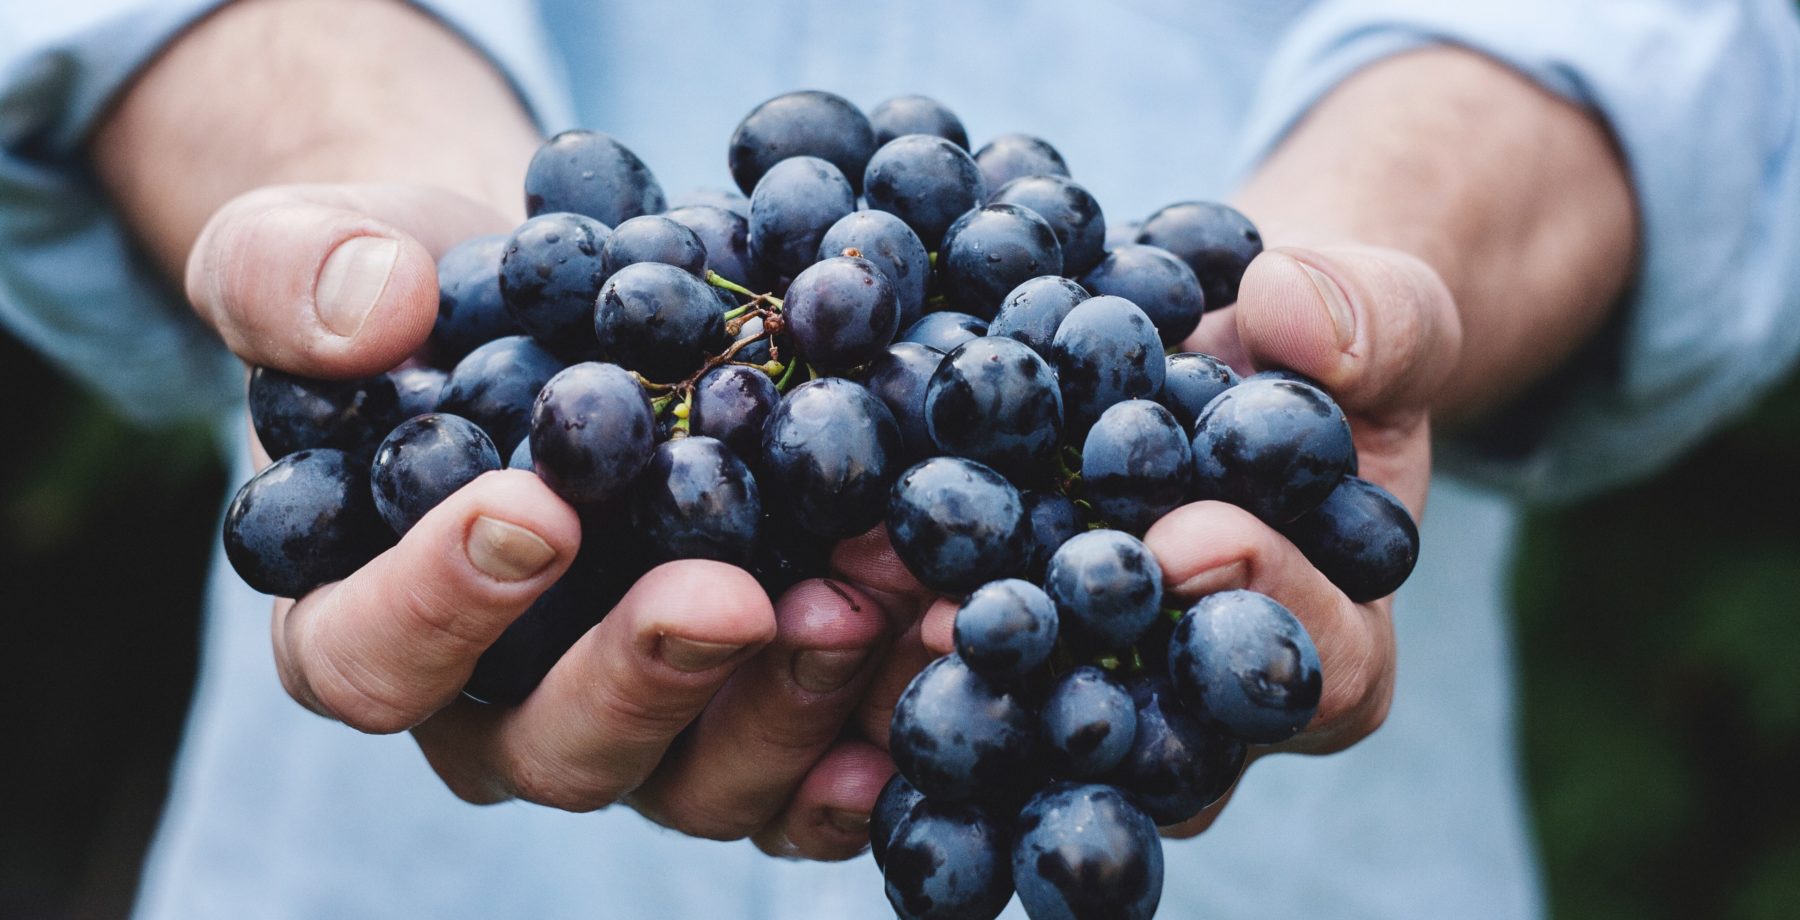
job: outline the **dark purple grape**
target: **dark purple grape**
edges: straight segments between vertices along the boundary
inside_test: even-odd
[[[552,212],[574,212],[612,226],[634,217],[663,211],[666,206],[663,190],[647,166],[630,150],[605,133],[572,129],[556,135],[538,149],[527,168],[525,183],[527,214],[533,217]]]
[[[377,514],[371,497],[366,464],[336,449],[307,449],[288,454],[256,474],[236,494],[226,512],[222,535],[227,558],[238,575],[253,589],[272,596],[298,598],[322,584],[337,581],[354,572],[393,543],[393,534]]]
[[[603,588],[603,580],[581,569],[579,561],[503,631],[499,638],[480,655],[462,693],[476,702],[512,706],[523,702],[568,649],[609,612],[622,597],[623,588]]]
[[[1095,650],[1126,649],[1140,637],[1161,612],[1162,572],[1158,562],[1140,540],[1120,530],[1087,530],[1064,543],[1051,558],[1047,568],[1044,588],[1057,607],[1064,640]]]
[[[1198,326],[1207,304],[1198,281],[1191,269],[1173,254],[1153,246],[1131,245],[1114,249],[1080,279],[1083,286],[1096,295],[1112,295],[1122,297],[1137,305],[1155,324],[1163,346],[1175,346],[1192,334]]]
[[[937,100],[921,95],[904,95],[884,100],[868,114],[878,148],[899,137],[914,134],[932,135],[946,139],[966,151],[970,148],[966,132],[959,118],[949,109]]]
[[[935,592],[956,595],[968,592],[986,582],[1023,573],[1028,532],[1022,502],[1016,489],[996,471],[970,460],[936,456],[907,469],[895,483],[887,511],[888,535],[895,551],[918,581]]]
[[[749,226],[749,249],[755,259],[786,275],[795,275],[814,262],[824,233],[840,219],[856,210],[855,195],[848,181],[835,165],[816,157],[798,156],[775,163],[756,185],[751,195]]]
[[[978,588],[963,601],[956,614],[953,628],[954,644],[958,654],[969,667],[990,680],[1004,682],[1021,680],[1047,662],[1055,645],[1057,634],[1057,612],[1046,594],[1035,584],[1015,578],[990,581]]]
[[[1042,581],[1050,558],[1066,541],[1085,529],[1085,522],[1079,509],[1072,500],[1057,492],[1029,490],[1022,493],[1021,498],[1027,519],[1028,543],[1026,577],[1034,581]]]
[[[535,469],[530,450],[530,439],[528,437],[521,440],[510,455],[507,464],[507,469],[515,469],[531,472]]]
[[[923,404],[927,432],[940,452],[982,462],[1018,482],[1043,476],[1053,466],[1062,430],[1062,400],[1056,379],[1048,364],[1027,346],[1009,337],[988,336],[969,340],[951,351],[940,363],[928,383]]]
[[[870,836],[870,853],[878,868],[884,867],[886,850],[896,831],[924,796],[906,780],[904,776],[896,771],[883,787],[871,811],[869,824]]]
[[[673,212],[692,207],[713,207],[734,213],[747,220],[749,202],[746,194],[736,190],[713,187],[692,188],[676,195],[669,200],[670,208],[665,214],[673,219],[678,219]]]
[[[1346,475],[1320,506],[1281,528],[1281,532],[1301,550],[1305,557],[1353,601],[1363,603],[1391,595],[1407,580],[1417,560],[1420,540],[1416,524],[1406,507],[1382,487],[1353,475]]]
[[[944,803],[1004,801],[1017,795],[1020,778],[1028,774],[1035,733],[1035,714],[1012,690],[983,678],[952,653],[935,660],[914,677],[895,705],[890,732],[890,751],[898,768],[929,800]],[[896,859],[892,844],[888,854],[890,872]]]
[[[896,827],[888,847],[884,876],[886,894],[899,920],[995,920],[1011,899],[1010,837],[1005,824],[977,806],[945,804],[933,800],[920,801]]]
[[[1162,847],[1154,823],[1112,786],[1057,783],[1036,795],[1020,814],[1012,856],[1012,873],[1023,906],[1032,920],[1150,920],[1155,916],[1163,888],[1164,865]]]
[[[399,398],[394,380],[385,374],[345,381],[313,380],[262,366],[251,371],[248,389],[248,403],[253,429],[265,452],[274,460],[302,449],[323,448],[342,450],[365,462],[388,431],[401,420]]]
[[[1199,353],[1179,353],[1166,358],[1166,376],[1158,401],[1172,412],[1183,429],[1191,434],[1198,416],[1212,399],[1239,382],[1239,377],[1225,362],[1213,356]]]
[[[589,362],[571,366],[546,382],[531,410],[530,448],[536,473],[551,489],[573,505],[594,505],[623,495],[649,461],[654,442],[655,423],[649,399],[629,372],[615,365]]]
[[[1314,716],[1322,694],[1322,675],[1317,650],[1304,628],[1287,608],[1263,594],[1245,590],[1230,590],[1208,595],[1192,606],[1178,624],[1169,644],[1169,673],[1179,699],[1189,713],[1247,743],[1270,744],[1284,741],[1300,731]]]
[[[769,286],[761,267],[751,258],[748,245],[749,226],[747,216],[715,206],[694,205],[671,209],[664,216],[692,231],[704,246],[704,266],[729,281],[756,290],[766,290]],[[747,201],[743,209],[748,210]]]
[[[1008,293],[1026,280],[1043,275],[1060,275],[1064,269],[1061,248],[1050,225],[1032,210],[1010,204],[993,204],[966,212],[945,230],[936,265],[939,286],[952,307],[991,320]]]
[[[731,175],[741,190],[750,195],[761,179],[779,163],[793,157],[815,157],[831,163],[860,192],[860,181],[865,167],[877,145],[867,117],[856,106],[838,95],[820,91],[797,91],[777,96],[760,104],[736,127],[730,141],[728,160]]]
[[[785,329],[809,364],[825,372],[840,373],[872,361],[891,343],[898,328],[899,306],[892,284],[872,262],[861,258],[840,256],[819,261],[802,271],[789,285],[784,299],[783,316]]]
[[[752,340],[733,354],[732,360],[741,363],[761,365],[766,364],[773,360],[772,342],[774,338],[763,335],[766,327],[764,319],[758,315],[744,318],[738,334],[733,343],[746,340]],[[782,351],[784,359],[791,357],[791,347],[783,344]]]
[[[757,484],[744,462],[721,442],[711,437],[691,436],[658,444],[650,463],[638,479],[634,492],[636,526],[654,546],[658,559],[711,559],[746,567],[750,563],[763,514]]]
[[[889,410],[862,386],[841,378],[820,378],[789,391],[764,428],[759,476],[769,504],[785,507],[799,525],[819,536],[840,539],[860,534],[879,522],[886,507],[888,492],[900,468],[902,449],[899,430]]]
[[[1130,752],[1108,779],[1120,788],[1160,826],[1171,826],[1190,819],[1224,795],[1232,787],[1246,762],[1247,749],[1242,742],[1198,721],[1179,701],[1168,679],[1158,674],[1144,674],[1128,683],[1136,710],[1136,728]]]
[[[1141,220],[1122,223],[1109,223],[1106,236],[1105,245],[1106,250],[1110,251],[1122,246],[1135,244],[1142,225]]]
[[[447,372],[434,368],[419,366],[390,371],[387,375],[394,383],[397,399],[396,419],[402,420],[434,411],[449,376]]]
[[[901,136],[881,146],[868,162],[864,178],[864,193],[870,209],[892,213],[906,223],[918,236],[927,249],[935,251],[949,226],[965,212],[980,206],[987,189],[977,165],[965,149],[944,138],[922,134]]]
[[[954,311],[940,311],[926,314],[917,322],[903,331],[897,341],[915,342],[947,353],[968,340],[987,335],[988,323],[981,318]]]
[[[417,416],[401,423],[384,439],[374,456],[370,476],[374,502],[378,513],[396,534],[404,535],[431,509],[485,472],[502,469],[502,461],[490,438],[474,423],[455,415],[435,413]]]
[[[853,249],[876,266],[893,286],[899,306],[899,329],[908,328],[922,316],[932,269],[926,249],[915,233],[896,216],[880,210],[863,210],[847,215],[831,226],[821,240],[817,257],[821,260],[844,255],[846,250]]]
[[[754,547],[753,559],[748,568],[769,597],[776,598],[801,581],[828,576],[830,569],[830,555],[835,541],[811,533],[794,522],[791,517],[765,503],[765,511],[759,538]]]
[[[1069,176],[1070,172],[1060,153],[1046,141],[1035,136],[1015,133],[997,136],[973,155],[988,188],[997,189],[1018,178],[1039,175]]]
[[[1135,397],[1154,398],[1161,390],[1167,369],[1161,344],[1152,321],[1130,301],[1109,295],[1088,299],[1069,311],[1052,340],[1050,360],[1058,375],[1064,406],[1065,429],[1072,437],[1082,436],[1105,409],[1118,402]]]
[[[1346,472],[1354,452],[1349,425],[1341,409],[1321,389],[1288,380],[1247,379],[1214,399],[1198,417],[1192,442],[1196,476],[1196,498],[1228,501],[1279,527],[1322,504]]]
[[[592,314],[592,326],[601,357],[657,382],[672,383],[686,378],[729,344],[720,305],[710,285],[678,267],[652,261],[627,265],[606,281]]]
[[[1024,207],[1039,215],[1052,229],[1061,248],[1063,260],[1062,272],[1077,277],[1099,263],[1105,254],[1106,223],[1098,202],[1084,187],[1063,176],[1037,175],[1014,179],[990,194],[987,204],[1005,203]]]
[[[662,215],[645,215],[630,219],[614,227],[601,249],[603,271],[607,278],[628,265],[649,262],[673,265],[701,278],[707,263],[708,250],[698,234],[684,224]]]
[[[1078,305],[1092,296],[1076,282],[1060,276],[1050,275],[1027,280],[1006,295],[987,331],[989,335],[1011,337],[1024,343],[1046,359],[1050,359],[1052,342],[1056,331],[1065,317]]]
[[[1089,431],[1083,445],[1081,467],[1083,496],[1091,503],[1097,516],[1111,526],[1140,535],[1159,519],[1185,501],[1192,484],[1192,455],[1187,436],[1171,412],[1159,404],[1145,399],[1131,399],[1110,406]]]
[[[927,430],[924,407],[927,384],[943,360],[944,354],[936,349],[914,342],[897,342],[869,364],[864,374],[863,385],[888,407],[899,426],[906,456],[915,462],[934,453],[936,449]]]
[[[1136,730],[1136,711],[1130,692],[1106,671],[1095,666],[1081,666],[1063,675],[1054,685],[1040,708],[1040,735],[1053,774],[1063,778],[1089,780],[1098,779],[1119,765],[1130,751]]]
[[[600,252],[610,232],[609,226],[575,213],[555,212],[535,216],[516,229],[507,242],[500,269],[500,286],[506,308],[520,327],[554,353],[568,360],[581,360],[594,356],[593,325],[594,303],[607,277]]]
[[[762,428],[781,398],[775,383],[767,374],[755,368],[728,364],[714,369],[702,377],[695,388],[689,424],[691,433],[720,440],[743,460],[750,462],[760,459]]]
[[[532,405],[543,385],[565,367],[563,363],[530,337],[508,336],[480,346],[463,359],[452,371],[440,395],[438,411],[458,415],[480,425],[502,454],[509,455],[530,432]]]
[[[444,367],[451,366],[479,345],[500,337],[525,333],[523,329],[508,311],[501,293],[499,275],[508,237],[501,235],[488,235],[467,240],[448,250],[437,262],[438,314],[428,343],[433,362]]]
[[[1169,205],[1157,211],[1144,221],[1135,241],[1167,249],[1188,264],[1200,281],[1207,304],[1215,309],[1236,302],[1240,281],[1248,265],[1263,249],[1262,239],[1256,227],[1240,212],[1220,203],[1191,201]]]

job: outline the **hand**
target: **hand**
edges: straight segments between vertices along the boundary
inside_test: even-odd
[[[865,815],[892,768],[876,747],[837,739],[871,679],[890,628],[886,608],[854,589],[817,580],[798,585],[772,605],[748,573],[720,563],[684,560],[652,570],[556,664],[533,695],[514,710],[480,706],[459,696],[480,653],[569,567],[582,537],[575,512],[529,472],[503,471],[483,475],[427,514],[397,545],[346,579],[274,606],[272,636],[279,674],[290,695],[313,711],[367,732],[411,731],[432,766],[456,795],[478,804],[517,798],[582,812],[622,801],[675,830],[715,838],[754,836],[767,851],[821,858],[848,858],[866,844]],[[440,190],[407,185],[304,185],[267,188],[237,197],[208,220],[187,262],[188,293],[196,308],[244,360],[314,377],[347,377],[379,372],[399,363],[423,345],[437,313],[434,256],[468,236],[510,229],[511,221],[488,207]]]

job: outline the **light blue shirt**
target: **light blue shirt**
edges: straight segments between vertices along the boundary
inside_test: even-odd
[[[958,110],[975,142],[1014,129],[1049,137],[1114,221],[1137,219],[1169,200],[1222,196],[1325,91],[1369,61],[1439,40],[1473,46],[1605,116],[1624,150],[1644,219],[1644,253],[1632,299],[1595,359],[1541,410],[1539,437],[1504,455],[1459,442],[1440,451],[1462,477],[1436,481],[1420,566],[1396,603],[1401,675],[1387,726],[1348,752],[1324,758],[1269,758],[1249,772],[1218,825],[1198,840],[1169,843],[1163,917],[1530,918],[1543,912],[1516,764],[1504,575],[1516,526],[1512,498],[1566,496],[1649,470],[1679,452],[1782,375],[1800,349],[1800,30],[1786,1],[1568,0],[1202,3],[1161,0],[1016,5],[940,1],[915,4],[533,3],[442,0],[428,5],[499,63],[548,130],[579,123],[611,132],[638,151],[672,192],[696,185],[727,186],[725,144],[734,123],[759,100],[798,86],[833,89],[866,106],[897,92],[926,92]],[[141,918],[378,917],[834,918],[886,916],[879,876],[866,857],[832,866],[769,860],[746,843],[700,842],[653,826],[622,807],[582,817],[516,803],[480,809],[457,801],[434,777],[409,737],[366,737],[307,714],[283,695],[271,665],[265,604],[218,562],[211,583],[201,680],[137,912]],[[230,412],[239,400],[240,372],[138,258],[80,161],[80,144],[109,94],[204,3],[114,0],[81,7],[0,2],[0,321],[142,419]]]

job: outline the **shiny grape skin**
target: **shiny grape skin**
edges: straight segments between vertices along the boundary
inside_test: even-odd
[[[698,277],[703,277],[709,250],[696,232],[684,224],[662,215],[645,215],[630,219],[614,227],[602,246],[601,253],[603,273],[608,277],[630,264],[653,262],[676,266]]]
[[[1420,539],[1417,526],[1407,508],[1382,487],[1353,475],[1346,475],[1320,506],[1281,528],[1281,532],[1304,554],[1306,558],[1353,601],[1363,603],[1391,595],[1407,580],[1417,561]]]
[[[863,210],[847,215],[832,225],[821,240],[817,257],[821,260],[843,255],[847,249],[856,249],[862,258],[868,259],[885,275],[894,288],[899,305],[899,328],[906,329],[923,315],[932,269],[928,253],[916,233],[895,215],[879,210]]]
[[[479,657],[461,693],[475,702],[509,706],[521,704],[568,649],[605,616],[622,597],[623,588],[603,589],[602,580],[579,568],[580,562],[535,600]]]
[[[1062,398],[1055,376],[1046,362],[1024,344],[1008,337],[984,336],[960,344],[942,360],[927,384],[923,407],[927,432],[940,453],[977,460],[1019,483],[1044,477],[1053,468],[1063,426]]]
[[[838,256],[812,264],[793,279],[786,292],[782,314],[787,335],[795,342],[802,358],[822,372],[840,373],[870,362],[883,353],[898,331],[899,307],[894,288],[884,273],[868,260],[856,257]]]
[[[1021,574],[1026,560],[1028,531],[1022,502],[1016,489],[996,471],[973,461],[950,457],[934,457],[905,470],[894,485],[886,516],[889,538],[895,551],[919,582],[937,593],[961,595],[989,581]]]
[[[769,597],[778,598],[790,588],[804,580],[828,576],[830,569],[830,555],[834,541],[810,533],[792,521],[791,516],[766,503],[761,534],[754,547],[753,558],[748,568]]]
[[[987,334],[988,323],[981,318],[954,311],[929,312],[911,326],[902,331],[897,341],[917,342],[947,353],[967,341]]]
[[[655,423],[649,400],[630,373],[616,365],[588,362],[571,366],[546,382],[531,409],[530,448],[536,474],[555,492],[573,505],[591,505],[623,495],[649,460],[653,448]]]
[[[1221,308],[1237,301],[1239,284],[1248,265],[1264,248],[1259,230],[1242,214],[1226,205],[1212,202],[1191,201],[1173,204],[1160,209],[1145,220],[1135,238],[1137,242],[1161,247],[1171,252],[1188,264],[1200,281],[1208,306]]]
[[[911,134],[923,134],[941,137],[966,150],[970,149],[967,133],[960,119],[946,106],[934,99],[921,95],[903,95],[886,99],[869,112],[869,118],[878,148],[899,137]]]
[[[425,514],[453,493],[486,472],[502,469],[502,460],[490,438],[472,422],[455,415],[434,413],[413,417],[397,426],[383,441],[374,455],[370,475],[373,499],[378,513],[397,535],[405,535]]]
[[[892,344],[865,369],[863,385],[889,408],[900,429],[905,455],[909,462],[915,462],[935,453],[936,449],[927,430],[924,405],[927,384],[944,359],[944,353],[927,345],[905,341]]]
[[[393,543],[393,533],[377,514],[370,493],[366,463],[337,449],[307,449],[290,453],[264,468],[241,487],[227,508],[223,529],[223,540],[227,558],[244,582],[260,593],[298,599],[317,586],[347,577]]]
[[[1056,604],[1065,641],[1076,643],[1077,647],[1097,651],[1123,649],[1134,643],[1160,614],[1162,595],[1162,571],[1154,557],[1139,539],[1118,530],[1089,530],[1068,540],[1050,559],[1043,587]]]
[[[625,266],[606,281],[591,312],[593,332],[601,359],[610,361],[660,383],[674,383],[686,378],[729,344],[719,300],[710,285],[680,267],[654,262],[643,262]]]
[[[747,221],[749,200],[746,194],[737,190],[714,187],[696,187],[675,195],[669,201],[669,210],[664,212],[666,216],[679,220],[674,212],[687,208],[701,206],[718,208],[738,215]]]
[[[1089,431],[1083,445],[1081,465],[1083,497],[1091,503],[1098,518],[1109,525],[1134,534],[1141,534],[1160,518],[1186,501],[1192,482],[1192,456],[1188,437],[1172,413],[1161,405],[1150,400],[1134,399],[1111,405]]]
[[[657,560],[710,559],[746,567],[751,561],[763,515],[758,485],[745,463],[719,440],[706,436],[690,436],[660,443],[633,489],[635,522],[654,547]]]
[[[831,163],[859,193],[864,169],[877,145],[868,119],[856,106],[840,96],[827,92],[810,90],[787,93],[762,102],[742,120],[731,136],[727,162],[734,181],[745,194],[751,194],[761,178],[783,160],[801,156],[815,157]]]
[[[704,248],[704,267],[735,283],[759,291],[767,290],[769,285],[762,268],[751,258],[748,245],[748,216],[719,207],[707,205],[691,205],[672,209],[663,216],[686,227],[694,233]]]
[[[978,588],[965,599],[956,613],[953,629],[953,642],[958,654],[969,667],[990,680],[1002,683],[1021,681],[1047,661],[1055,645],[1057,634],[1057,612],[1046,594],[1035,584],[1015,578],[990,581]]]
[[[966,150],[941,137],[919,134],[899,137],[882,146],[869,161],[864,176],[864,194],[870,209],[891,213],[903,220],[917,235],[928,251],[936,251],[947,229],[964,213],[980,206],[987,190],[981,172]]]
[[[607,278],[600,252],[611,231],[607,225],[576,213],[552,212],[533,217],[517,228],[508,239],[500,268],[500,287],[507,310],[522,329],[565,360],[591,359],[595,352],[592,327],[594,302]]]
[[[1085,520],[1080,510],[1071,499],[1057,492],[1045,490],[1026,490],[1020,495],[1027,519],[1028,537],[1027,563],[1025,571],[1027,579],[1042,582],[1050,558],[1066,541],[1085,529]]]
[[[401,420],[398,393],[394,380],[385,374],[347,381],[316,380],[265,367],[255,367],[250,374],[247,399],[253,430],[264,451],[274,460],[303,449],[325,448],[342,450],[365,462],[388,431]]]
[[[902,774],[896,771],[883,787],[870,813],[870,853],[878,868],[884,867],[886,850],[899,826],[924,797]]]
[[[899,429],[887,407],[860,385],[846,379],[830,377],[808,382],[787,393],[764,427],[759,475],[766,503],[786,508],[800,526],[821,537],[840,539],[860,534],[880,521],[887,505],[888,492],[901,467],[902,449]]]
[[[1116,788],[1108,785],[1056,783],[1037,794],[1019,814],[1011,859],[1014,882],[1024,908],[1033,920],[1152,920],[1162,896],[1164,877],[1163,849],[1154,823]]]
[[[1199,353],[1185,352],[1167,356],[1165,382],[1157,400],[1173,413],[1181,427],[1191,435],[1197,418],[1201,412],[1212,399],[1239,382],[1239,376],[1223,361],[1213,356]]]
[[[1080,303],[1063,319],[1052,340],[1050,361],[1057,372],[1064,403],[1065,430],[1071,438],[1085,435],[1086,431],[1107,407],[1133,397],[1154,398],[1163,386],[1166,364],[1157,330],[1143,311],[1123,297],[1099,296]]]
[[[394,383],[397,399],[396,421],[400,421],[434,411],[448,378],[448,372],[434,368],[421,366],[404,368],[388,372],[387,376]]]
[[[1040,738],[1053,775],[1066,779],[1097,780],[1119,765],[1131,749],[1136,730],[1136,710],[1129,690],[1104,669],[1086,664],[1064,674],[1056,681],[1040,707]]]
[[[837,221],[856,210],[855,195],[844,174],[829,162],[815,157],[801,156],[783,160],[768,170],[751,193],[749,228],[749,251],[755,260],[791,277],[813,263],[824,234]]]
[[[1079,276],[1097,265],[1105,255],[1106,222],[1099,203],[1085,188],[1064,176],[1038,175],[1014,179],[990,194],[987,204],[1007,203],[1027,208],[1039,215],[1053,230],[1061,248],[1063,259],[1062,274]]]
[[[994,920],[1004,909],[1012,897],[1009,835],[1007,825],[985,810],[969,805],[945,804],[930,798],[917,803],[895,828],[886,853],[884,880],[887,897],[899,920]]]
[[[689,430],[694,434],[718,439],[747,463],[759,460],[763,426],[781,398],[773,379],[757,368],[728,364],[716,368],[702,377],[696,385],[689,421]]]
[[[499,274],[508,239],[506,235],[494,234],[465,240],[444,253],[437,261],[438,313],[429,340],[429,349],[433,362],[443,367],[451,366],[479,345],[503,336],[521,334],[525,331],[507,310],[500,289]]]
[[[524,183],[528,216],[564,211],[585,215],[610,227],[636,216],[661,212],[666,206],[663,190],[647,166],[630,150],[605,133],[573,129],[556,135],[537,150],[528,166]]]
[[[1289,739],[1311,721],[1322,694],[1322,675],[1317,650],[1304,628],[1288,609],[1265,595],[1247,590],[1228,590],[1203,597],[1184,614],[1169,642],[1169,673],[1178,697],[1189,713],[1247,743],[1272,744]]]
[[[1051,346],[1056,330],[1063,320],[1077,305],[1091,297],[1088,291],[1072,280],[1054,274],[1026,280],[1006,295],[988,328],[987,335],[1011,337],[1023,342],[1049,361],[1051,354]]]
[[[564,363],[528,336],[508,336],[478,347],[453,368],[440,396],[438,410],[463,417],[482,427],[503,455],[509,455],[530,432],[532,405],[543,385],[565,367]]]
[[[952,307],[991,320],[1008,293],[1029,278],[1063,273],[1063,256],[1053,228],[1032,210],[1012,204],[992,204],[966,212],[945,230],[936,265],[938,286]]]
[[[1195,497],[1226,501],[1248,510],[1277,528],[1316,508],[1330,494],[1351,464],[1354,451],[1349,425],[1341,409],[1323,391],[1303,383],[1272,379],[1247,379],[1214,399],[1197,419],[1192,444],[1195,461]]]
[[[1081,277],[1081,282],[1092,294],[1121,296],[1145,311],[1155,325],[1164,346],[1176,346],[1196,331],[1207,305],[1202,289],[1192,270],[1174,254],[1153,246],[1131,245],[1113,249],[1091,270]]]
[[[1031,135],[1012,133],[996,137],[974,154],[974,159],[989,189],[997,189],[1018,178],[1037,175],[1070,176],[1070,171],[1060,153],[1045,140]]]
[[[902,774],[930,800],[945,803],[1004,801],[1016,795],[1022,777],[1028,776],[1036,730],[1036,715],[1015,691],[981,677],[953,653],[931,662],[913,678],[895,705],[889,737],[891,755]],[[891,872],[895,855],[890,845],[888,857]]]
[[[1223,796],[1235,782],[1246,761],[1247,747],[1240,741],[1199,721],[1180,703],[1167,677],[1153,673],[1137,676],[1128,683],[1136,711],[1136,729],[1129,754],[1107,779],[1124,792],[1160,826],[1171,826],[1190,819]]]

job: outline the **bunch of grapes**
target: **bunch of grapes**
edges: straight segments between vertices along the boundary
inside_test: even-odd
[[[871,844],[894,909],[904,918],[993,918],[1017,891],[1031,917],[1152,917],[1162,890],[1159,827],[1189,820],[1231,787],[1251,745],[1282,742],[1310,721],[1323,689],[1318,656],[1301,623],[1275,600],[1249,591],[1221,591],[1183,610],[1164,607],[1162,570],[1138,537],[1161,516],[1193,499],[1227,500],[1276,527],[1354,600],[1387,596],[1410,574],[1419,536],[1405,507],[1357,472],[1349,425],[1337,404],[1311,381],[1279,369],[1240,377],[1216,357],[1176,351],[1209,305],[1228,305],[1262,240],[1244,216],[1218,203],[1179,202],[1110,237],[1100,207],[1044,139],[1005,134],[972,154],[957,116],[927,97],[897,97],[866,113],[829,92],[794,92],[758,105],[731,135],[729,169],[742,192],[696,191],[671,208],[649,168],[611,136],[570,130],[541,147],[524,178],[529,219],[509,236],[469,239],[439,260],[440,316],[421,360],[370,379],[325,382],[257,368],[248,395],[255,432],[274,462],[240,489],[224,521],[228,559],[253,588],[290,598],[350,574],[463,485],[502,466],[531,470],[581,514],[584,540],[577,563],[483,654],[464,692],[482,703],[517,704],[644,571],[664,561],[704,557],[745,567],[774,596],[802,579],[826,576],[831,545],[884,524],[895,551],[923,586],[963,600],[954,624],[955,651],[924,668],[898,701],[889,742],[899,772],[882,793],[871,823]]]

